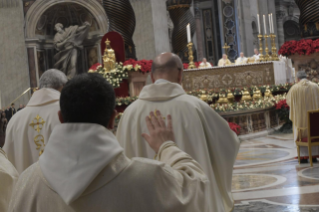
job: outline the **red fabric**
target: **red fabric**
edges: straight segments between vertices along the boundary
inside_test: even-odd
[[[109,33],[105,34],[101,41],[101,52],[103,56],[106,45],[105,42],[108,38],[110,42],[111,41],[110,45],[111,47],[115,52],[117,62],[125,62],[125,49],[123,37],[118,33],[116,32],[107,32]]]
[[[115,89],[114,89],[116,97],[125,97],[130,96],[129,93],[129,83],[127,79],[123,79],[122,83],[120,83],[120,87]]]
[[[301,139],[301,142],[307,143],[308,141],[308,137],[305,137]],[[311,143],[312,142],[319,142],[319,139],[312,139]]]

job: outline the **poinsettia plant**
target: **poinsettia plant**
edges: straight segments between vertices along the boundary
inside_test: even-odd
[[[240,133],[240,131],[241,127],[235,123],[229,122],[228,122],[230,129],[236,133],[238,136]]]
[[[288,41],[283,44],[280,48],[278,54],[281,55],[288,56],[298,53],[296,54],[303,55],[309,55],[314,53],[319,52],[319,39],[314,40],[308,39],[303,39],[299,41]]]
[[[279,129],[279,131],[284,132],[291,132],[292,128],[292,122],[289,118],[290,108],[286,101],[286,99],[284,100],[280,100],[277,104],[276,102],[275,108],[276,106],[276,111],[280,120],[284,122],[283,126]]]

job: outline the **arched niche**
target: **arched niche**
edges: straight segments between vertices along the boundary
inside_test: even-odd
[[[37,0],[32,4],[27,13],[25,19],[25,35],[29,62],[30,78],[30,83],[32,87],[38,84],[39,79],[44,71],[54,67],[54,56],[57,52],[54,47],[53,40],[55,34],[54,27],[56,23],[62,23],[66,27],[73,25],[81,25],[86,21],[92,24],[90,30],[88,37],[84,42],[79,54],[78,63],[78,73],[86,72],[94,63],[101,62],[100,43],[101,39],[106,32],[107,34],[109,24],[107,16],[101,4],[95,0],[49,0]]]
[[[292,19],[288,20],[286,20],[283,25],[284,30],[284,34],[285,42],[287,41],[294,40],[299,40],[301,38],[300,33],[299,23]]]

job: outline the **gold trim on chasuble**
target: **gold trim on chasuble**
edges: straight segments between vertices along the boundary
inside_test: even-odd
[[[40,132],[42,129],[45,123],[45,122],[42,117],[41,118],[38,114],[32,121],[29,125],[31,127],[36,131],[38,132],[38,135],[34,138],[34,142],[36,146],[36,148],[39,152],[39,157],[43,153],[45,145],[44,141],[44,137]]]

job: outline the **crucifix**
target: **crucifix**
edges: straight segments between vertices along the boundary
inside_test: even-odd
[[[227,45],[227,44],[226,42],[222,48],[225,50],[225,53],[229,51],[227,50],[231,47]]]

